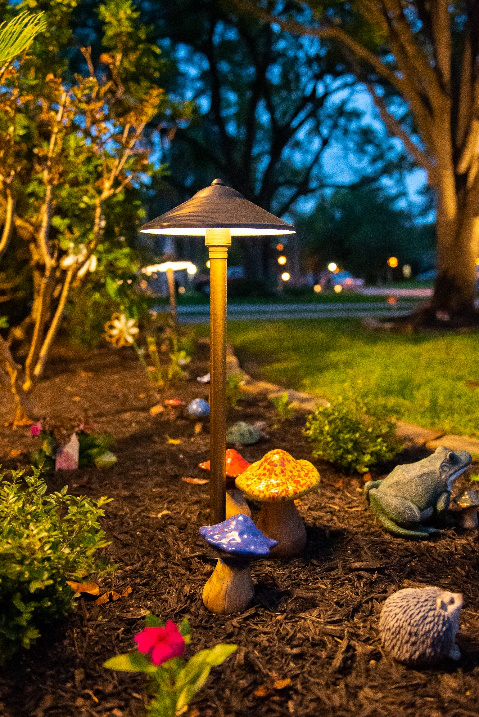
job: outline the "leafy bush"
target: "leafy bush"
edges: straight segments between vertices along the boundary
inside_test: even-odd
[[[372,467],[393,457],[399,449],[400,445],[395,433],[395,422],[388,414],[386,407],[378,404],[367,403],[361,399],[351,396],[344,396],[338,398],[332,406],[319,406],[314,413],[308,416],[304,433],[312,443],[313,448],[312,452],[313,456],[323,458],[348,472],[365,473]]]
[[[278,428],[285,422],[290,420],[294,417],[296,410],[293,404],[289,400],[288,392],[285,392],[279,396],[273,396],[270,400],[275,409],[276,419],[273,427]]]
[[[83,427],[82,423],[75,425],[70,419],[65,419],[65,425],[61,426],[47,421],[40,422],[32,426],[32,435],[39,435],[40,447],[30,453],[30,459],[34,467],[39,469],[43,472],[50,472],[55,470],[55,461],[58,450],[63,443],[67,442],[75,432],[79,443],[79,460],[78,467],[82,468],[94,465],[99,468],[108,467],[117,462],[116,456],[110,450],[114,444],[114,438],[108,433],[101,434],[91,433]]]
[[[5,472],[0,474],[0,662],[5,660],[21,647],[28,648],[40,635],[44,626],[72,611],[74,591],[66,584],[66,579],[78,579],[95,572],[105,572],[105,565],[97,556],[97,551],[108,544],[98,519],[104,515],[103,506],[110,500],[105,498],[93,499],[68,495],[66,486],[59,492],[47,494],[47,486],[35,469],[32,476],[27,476],[21,471],[11,473],[11,478],[7,481]]]

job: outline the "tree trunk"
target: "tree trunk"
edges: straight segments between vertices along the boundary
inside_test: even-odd
[[[462,193],[456,198],[455,211],[451,211],[447,196],[439,190],[436,228],[437,236],[437,266],[438,272],[431,306],[437,319],[445,321],[461,319],[467,322],[476,318],[474,303],[476,292],[476,259],[478,255],[477,234],[477,221],[474,216],[475,207],[471,193]]]

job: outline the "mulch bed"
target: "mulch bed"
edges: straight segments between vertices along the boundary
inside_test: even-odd
[[[308,525],[308,545],[304,557],[289,561],[260,561],[252,569],[257,588],[253,605],[243,614],[227,617],[211,615],[202,605],[201,591],[216,561],[198,534],[198,527],[208,521],[208,486],[185,483],[181,477],[205,477],[196,464],[207,457],[208,429],[194,436],[194,423],[186,418],[172,419],[166,412],[152,418],[148,409],[156,400],[132,351],[99,350],[85,356],[62,350],[53,358],[46,378],[34,392],[40,414],[56,415],[86,412],[96,429],[114,434],[119,464],[108,470],[85,469],[51,477],[52,489],[68,483],[72,492],[115,498],[106,508],[105,528],[111,542],[107,556],[119,567],[102,582],[102,589],[132,590],[128,596],[98,607],[80,599],[76,612],[27,652],[20,654],[0,676],[0,715],[4,717],[143,716],[145,697],[142,677],[114,673],[101,667],[106,658],[130,649],[148,611],[176,622],[187,616],[194,629],[192,645],[196,650],[220,642],[236,642],[240,649],[214,672],[189,713],[208,717],[286,716],[311,717],[322,715],[462,717],[478,714],[479,686],[479,582],[478,533],[457,534],[452,528],[435,541],[411,542],[391,537],[380,529],[363,503],[360,480],[344,476],[321,461],[314,461],[321,474],[321,489],[301,501],[301,511]],[[435,584],[465,595],[459,643],[464,657],[458,664],[446,663],[437,669],[417,670],[400,666],[383,654],[377,636],[378,614],[383,600],[397,588]],[[283,430],[269,430],[269,439],[241,451],[249,461],[256,460],[273,447],[288,449],[297,458],[310,458],[310,450],[301,433],[304,417],[300,416]],[[4,466],[28,465],[28,452],[35,447],[28,428],[0,428],[0,456]],[[231,412],[231,420],[265,420],[271,425],[274,417],[268,400],[253,399]],[[207,397],[207,388],[192,379],[160,397]],[[194,376],[207,371],[207,356],[201,354],[190,373]],[[0,411],[6,416],[6,397],[0,398]],[[420,459],[422,454],[404,456],[405,461]],[[181,440],[180,446],[169,444],[167,437]]]

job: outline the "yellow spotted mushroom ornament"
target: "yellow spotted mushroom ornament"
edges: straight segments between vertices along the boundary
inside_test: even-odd
[[[254,463],[236,478],[236,485],[250,499],[261,502],[261,509],[256,522],[258,528],[267,536],[277,541],[277,546],[271,550],[271,555],[278,557],[293,557],[301,554],[305,547],[307,538],[305,527],[294,502],[298,498],[319,487],[320,477],[315,467],[308,461],[295,459],[284,450],[277,449],[269,452],[260,460]]]

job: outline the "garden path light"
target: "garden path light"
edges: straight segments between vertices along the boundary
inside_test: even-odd
[[[210,336],[211,394],[210,449],[211,471],[210,490],[211,518],[217,522],[223,521],[225,514],[225,480],[226,422],[226,286],[228,249],[232,236],[245,237],[268,236],[295,233],[292,226],[244,198],[241,194],[216,178],[211,185],[199,191],[189,200],[147,223],[139,230],[145,233],[204,237],[209,251],[210,271]]]

